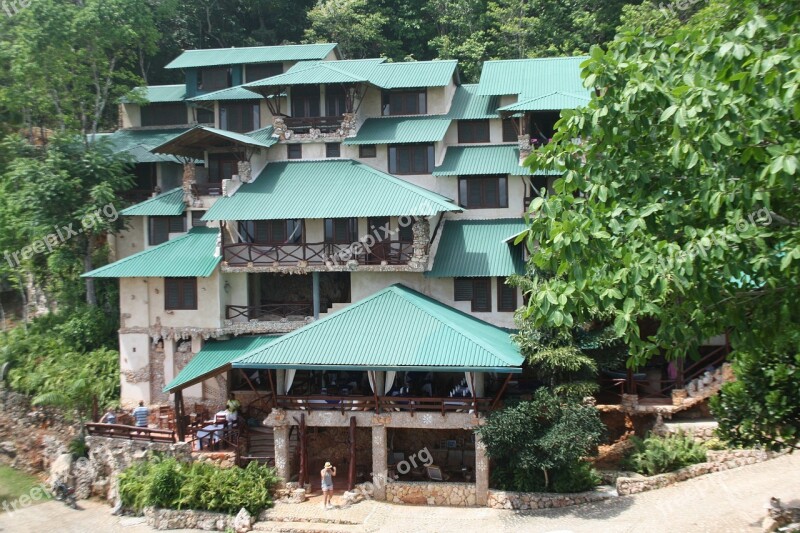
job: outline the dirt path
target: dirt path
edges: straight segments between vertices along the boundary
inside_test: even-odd
[[[758,531],[765,512],[762,506],[771,495],[800,506],[800,453],[767,462],[696,478],[664,489],[599,503],[558,510],[516,512],[476,508],[466,509],[435,507],[400,506],[366,501],[349,510],[334,510],[324,514],[327,519],[345,519],[360,525],[330,527],[331,531],[366,531],[423,533],[512,532],[615,532],[719,532]],[[17,533],[57,531],[67,533],[104,532],[151,533],[141,518],[120,518],[111,516],[109,507],[99,502],[80,502],[83,510],[74,511],[57,502],[48,502],[20,510],[13,514],[0,512],[0,531]],[[309,503],[296,506],[281,506],[276,510],[279,514],[290,513],[312,520],[321,510],[319,505]],[[326,531],[326,525],[318,523],[312,525],[314,531]]]

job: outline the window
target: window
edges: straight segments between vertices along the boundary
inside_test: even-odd
[[[399,145],[389,146],[389,172],[393,174],[430,174],[434,167],[434,148],[432,144],[410,144],[408,145]]]
[[[512,118],[502,119],[502,142],[518,142],[518,137],[517,130]]]
[[[197,87],[198,91],[209,92],[231,87],[232,83],[230,67],[219,67],[217,68],[211,68],[201,69],[198,73],[197,79],[198,83]]]
[[[490,141],[489,130],[489,120],[459,120],[457,125],[458,127],[458,143],[487,143]]]
[[[359,158],[376,158],[376,145],[359,145]]]
[[[502,311],[511,312],[516,311],[517,305],[517,292],[516,287],[510,286],[506,284],[508,278],[498,277],[497,280],[497,310]]]
[[[504,208],[508,207],[507,176],[469,176],[459,178],[459,205],[469,209],[494,208]]]
[[[260,114],[258,102],[239,102],[235,103],[227,103],[220,106],[220,128],[224,130],[243,133],[252,131],[260,128]]]
[[[208,222],[203,220],[202,221],[202,217],[207,211],[191,211],[191,223],[192,227],[203,227],[207,226]]]
[[[399,217],[398,222],[399,231],[398,238],[401,242],[413,242],[413,225],[414,221],[412,217]]]
[[[357,218],[336,218],[332,219],[325,219],[325,243],[350,244],[358,241],[358,224]]]
[[[490,278],[454,278],[454,301],[471,301],[471,310],[474,312],[491,312],[491,291]]]
[[[196,278],[165,278],[164,301],[166,310],[197,310],[197,285]]]
[[[320,97],[319,86],[294,86],[291,90],[291,103],[292,117],[300,118],[301,117],[320,117]]]
[[[149,217],[149,243],[151,246],[161,244],[168,241],[170,233],[178,233],[186,231],[185,224],[185,219],[183,215],[177,216],[153,216]]]
[[[149,104],[141,106],[141,126],[183,125],[188,123],[187,112],[186,105],[182,102],[177,103],[159,103]]]
[[[302,144],[287,144],[287,159],[302,159]]]
[[[282,63],[263,63],[261,64],[251,64],[245,66],[246,72],[246,81],[247,83],[270,77],[284,73],[283,72],[283,67]]]
[[[233,175],[238,173],[238,160],[230,154],[209,154],[208,181],[211,183],[215,183],[219,184],[222,180],[232,178]]]
[[[214,124],[214,113],[213,109],[211,110],[199,107],[196,107],[196,122],[200,124]]]
[[[346,109],[346,97],[344,89],[338,85],[326,85],[326,94],[325,98],[326,102],[326,116],[340,116],[347,112]]]
[[[388,91],[383,93],[382,102],[382,115],[414,115],[427,113],[427,94],[426,89],[418,89],[420,90],[398,91]]]
[[[293,244],[302,242],[303,233],[302,230],[302,221],[298,219],[292,219],[288,220],[271,220],[249,221],[240,221],[238,226],[240,237],[243,242],[265,244],[285,244],[289,243]]]
[[[326,143],[326,157],[330,158],[334,158],[341,157],[341,143]]]

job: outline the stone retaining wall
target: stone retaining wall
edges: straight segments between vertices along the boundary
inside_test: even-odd
[[[243,533],[251,530],[254,519],[243,508],[236,517],[227,514],[193,510],[176,510],[145,507],[144,514],[148,525],[157,530],[190,529],[200,529],[206,531],[233,531],[237,533]]]
[[[707,452],[707,462],[692,465],[672,472],[649,477],[642,476],[636,477],[619,477],[616,482],[617,492],[621,495],[629,495],[661,488],[682,481],[709,473],[723,471],[747,465],[765,461],[777,455],[773,453],[759,450],[724,450]]]
[[[597,490],[578,493],[561,494],[549,493],[531,493],[490,490],[488,498],[488,507],[498,509],[528,510],[533,509],[558,508],[605,500],[616,496],[610,489],[598,489]]]
[[[235,466],[235,452],[212,452],[202,453],[195,452],[191,453],[193,462],[203,462],[208,463],[220,468],[231,468]]]
[[[401,503],[423,505],[461,506],[473,506],[477,504],[475,483],[429,482],[388,482],[386,486],[386,501],[392,503]]]

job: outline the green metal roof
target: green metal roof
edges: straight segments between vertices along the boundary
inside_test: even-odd
[[[336,46],[335,42],[316,44],[270,46],[235,48],[225,48],[198,50],[187,50],[164,67],[168,69],[189,68],[230,65],[290,61],[317,60],[324,59]]]
[[[112,134],[100,138],[112,143],[115,153],[127,152],[136,163],[150,163],[167,162],[180,163],[178,159],[170,155],[158,155],[151,152],[152,149],[187,131],[187,128],[171,128],[169,129],[142,129],[138,130],[126,129],[118,130]]]
[[[166,192],[122,210],[119,214],[127,216],[175,216],[182,215],[186,209],[186,205],[184,201],[184,193],[183,189],[179,187]]]
[[[451,146],[447,148],[444,160],[441,165],[435,168],[432,174],[436,176],[448,176],[494,174],[531,175],[530,169],[519,165],[519,148],[515,145],[473,145],[471,146]]]
[[[461,211],[459,207],[444,197],[361,163],[347,159],[332,160],[269,162],[254,182],[244,184],[230,197],[219,198],[203,217],[203,220],[258,220],[384,216],[431,216],[442,211]]]
[[[271,124],[267,126],[253,131],[246,134],[247,136],[252,138],[261,143],[271,146],[277,143],[278,139],[274,136],[273,138],[274,128]]]
[[[204,94],[186,100],[192,102],[205,101],[222,101],[245,100],[258,100],[262,97],[251,91],[246,89],[243,85],[232,87]]]
[[[367,145],[397,143],[426,143],[440,141],[444,138],[451,121],[446,115],[426,115],[421,116],[385,117],[367,119],[357,132],[356,136],[344,140],[343,145]]]
[[[186,88],[185,84],[174,84],[172,85],[151,86],[137,87],[131,91],[135,96],[146,99],[150,103],[163,103],[180,102],[184,100],[185,96]],[[130,97],[124,97],[119,100],[124,103],[131,102]]]
[[[292,85],[338,83],[370,83],[384,89],[415,88],[445,86],[449,84],[456,72],[457,60],[416,61],[410,62],[387,63],[383,58],[373,59],[311,62],[307,64],[298,64],[289,69],[286,73],[247,84],[246,87],[276,87]]]
[[[82,275],[82,277],[109,278],[136,277],[210,277],[221,258],[215,255],[219,232],[218,228],[194,227],[187,233],[156,246]]]
[[[239,337],[228,340],[216,341],[209,341],[189,362],[169,384],[164,387],[163,392],[171,392],[188,387],[201,382],[218,373],[227,370],[230,366],[231,361],[268,344],[280,337],[276,335],[266,335],[268,336]]]
[[[588,95],[589,91],[583,85],[580,66],[588,56],[573,56],[571,57],[561,57],[509,60],[486,61],[483,66],[478,91],[481,95],[519,95],[519,101],[545,96],[557,92],[573,95]]]
[[[589,103],[590,98],[586,93],[580,94],[568,94],[560,92],[555,92],[550,94],[525,100],[499,108],[496,110],[509,112],[514,111],[555,111],[565,109],[573,109],[579,107],[585,106]]]
[[[315,368],[375,370],[398,369],[403,370],[426,369],[442,371],[479,371],[520,372],[523,359],[508,332],[455,309],[400,284],[395,284],[352,305],[290,333],[232,362],[232,368]]]
[[[448,116],[453,119],[470,120],[500,118],[496,110],[499,102],[499,97],[494,95],[484,95],[478,94],[478,84],[461,85],[456,89]]]
[[[263,129],[254,131],[255,136],[220,129],[208,126],[196,126],[153,148],[153,152],[191,157],[198,159],[203,159],[205,150],[211,148],[219,147],[228,148],[232,145],[236,147],[247,146],[252,147],[267,148],[276,144],[278,140],[270,136],[266,138],[263,134]]]
[[[484,277],[507,276],[514,274],[523,274],[525,270],[522,247],[506,242],[509,236],[518,234],[527,228],[522,219],[496,219],[492,220],[445,220],[431,271],[424,273],[428,277]]]

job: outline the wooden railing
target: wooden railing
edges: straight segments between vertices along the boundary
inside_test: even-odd
[[[143,440],[153,442],[167,442],[171,443],[175,442],[175,436],[174,432],[170,430],[156,429],[116,424],[91,423],[87,423],[86,428],[89,435],[132,440]]]
[[[149,199],[153,197],[153,189],[131,189],[119,193],[122,198],[131,202],[135,203],[139,203]]]
[[[343,120],[343,116],[324,116],[320,117],[283,117],[284,123],[289,129],[297,131],[315,129],[319,130],[326,133],[332,132],[340,128]]]
[[[195,183],[191,185],[192,191],[195,197],[204,196],[220,196],[222,193],[222,187],[221,183]]]
[[[248,320],[263,320],[271,316],[276,316],[285,318],[291,315],[306,316],[313,316],[313,304],[310,302],[293,302],[289,303],[266,304],[258,306],[226,305],[226,319],[233,320],[239,318],[244,318]]]
[[[279,264],[293,265],[303,261],[311,265],[323,265],[327,262],[344,266],[349,260],[355,260],[362,264],[372,265],[386,263],[392,265],[403,265],[408,263],[412,256],[413,246],[411,242],[399,241],[384,241],[373,245],[368,251],[361,245],[326,243],[263,244],[255,243],[242,243],[224,244],[224,259],[231,266],[246,266],[250,264],[257,266],[270,266],[277,262]]]
[[[277,396],[277,406],[284,409],[299,410],[338,410],[343,413],[346,411],[367,411],[376,409],[376,404],[374,396],[341,396],[319,395],[313,395],[309,396]]]
[[[493,402],[493,398],[474,398],[470,397],[452,398],[381,396],[349,396],[313,395],[309,396],[277,396],[277,406],[284,409],[313,411],[320,410],[337,410],[343,413],[349,411],[366,411],[375,410],[379,412],[387,411],[411,412],[412,416],[416,412],[440,412],[443,416],[449,412],[482,412],[490,411]]]

